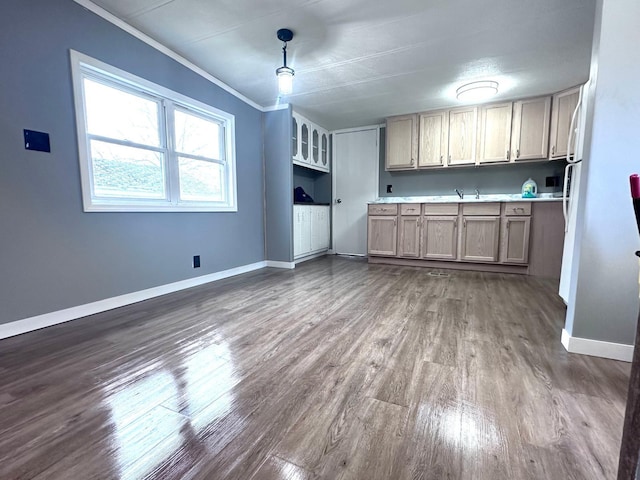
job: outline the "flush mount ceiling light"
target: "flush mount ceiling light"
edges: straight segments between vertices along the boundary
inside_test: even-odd
[[[498,93],[498,82],[494,81],[476,81],[463,85],[456,90],[456,99],[463,101],[479,101],[487,99]]]
[[[277,38],[284,43],[283,50],[282,48],[284,65],[275,70],[278,80],[278,87],[280,95],[287,95],[292,93],[294,70],[287,66],[287,54],[286,50],[287,44],[293,37],[293,32],[289,29],[279,29],[277,32]]]

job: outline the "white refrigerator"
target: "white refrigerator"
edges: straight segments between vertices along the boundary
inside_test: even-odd
[[[579,202],[581,175],[583,164],[583,153],[586,116],[586,104],[590,82],[588,82],[580,88],[578,103],[572,117],[568,140],[567,152],[575,151],[573,156],[567,155],[567,165],[565,169],[563,192],[563,210],[565,222],[565,234],[559,290],[560,297],[568,304],[569,294],[571,287],[571,274],[574,258],[574,253],[576,234],[577,209]]]

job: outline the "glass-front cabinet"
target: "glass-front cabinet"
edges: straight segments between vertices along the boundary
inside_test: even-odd
[[[330,168],[329,155],[329,132],[318,125],[315,124],[296,112],[292,113],[292,157],[293,163],[316,170],[329,172]]]

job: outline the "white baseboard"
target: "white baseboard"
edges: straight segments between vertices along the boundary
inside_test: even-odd
[[[272,261],[267,260],[265,266],[268,267],[278,268],[285,269],[293,269],[295,268],[295,264],[294,262]]]
[[[267,262],[262,261],[251,264],[184,280],[106,299],[49,313],[23,319],[0,325],[0,339],[6,338],[91,315],[178,291],[260,269],[267,266]]]
[[[600,357],[627,362],[631,362],[633,357],[634,349],[633,345],[622,344],[596,340],[576,337],[573,337],[563,328],[561,340],[562,344],[568,352]]]

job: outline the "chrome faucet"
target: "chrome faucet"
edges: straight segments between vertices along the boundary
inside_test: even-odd
[[[456,188],[455,191],[457,195],[458,195],[460,199],[463,199],[464,195],[464,191],[460,189],[460,190]]]
[[[480,193],[478,189],[476,187],[475,192],[475,200],[480,199]]]

